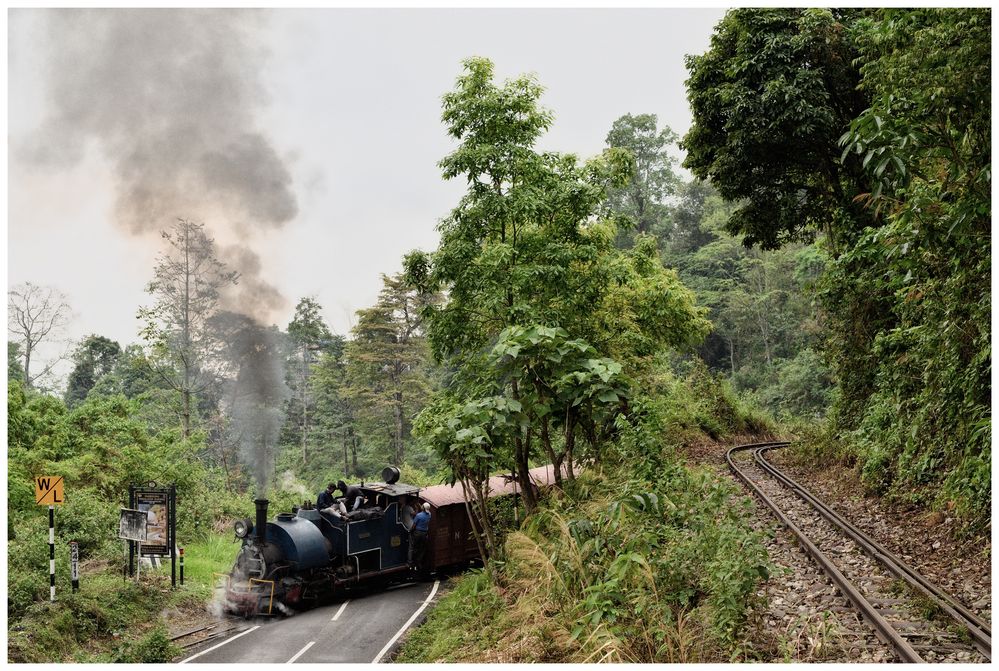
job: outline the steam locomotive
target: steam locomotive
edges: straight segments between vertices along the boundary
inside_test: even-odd
[[[302,610],[325,602],[352,587],[376,583],[388,584],[412,579],[415,574],[436,572],[480,559],[461,488],[449,485],[421,488],[398,482],[399,470],[389,466],[382,471],[382,482],[357,485],[368,504],[352,512],[335,507],[318,510],[308,502],[291,513],[279,513],[273,521],[267,521],[268,499],[257,499],[255,519],[237,520],[233,529],[242,544],[225,586],[225,609],[242,616]],[[430,503],[432,516],[423,566],[410,567],[410,530],[415,512],[425,503]],[[503,476],[493,476],[489,483],[491,497],[517,494],[517,482]],[[545,466],[530,470],[533,487],[546,487],[553,482],[553,467]]]

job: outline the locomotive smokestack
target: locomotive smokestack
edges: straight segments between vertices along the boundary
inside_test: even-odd
[[[255,537],[255,542],[259,545],[264,545],[266,542],[266,534],[267,512],[269,501],[266,499],[255,499],[256,513],[256,519],[254,531]]]

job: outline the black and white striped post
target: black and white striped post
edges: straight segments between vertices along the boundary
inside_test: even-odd
[[[54,532],[54,505],[48,505],[49,521],[49,537],[50,559],[50,601],[55,602],[55,555]]]
[[[180,578],[180,584],[184,586],[184,548],[180,546],[179,551],[179,556]]]
[[[70,548],[71,580],[72,590],[75,594],[79,589],[79,545],[77,541],[70,541]]]

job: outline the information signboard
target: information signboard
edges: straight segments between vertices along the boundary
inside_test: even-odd
[[[137,554],[141,557],[162,557],[169,556],[171,561],[171,584],[176,587],[176,485],[161,486],[153,480],[143,486],[129,485],[129,509],[123,509],[120,534],[123,526],[128,526],[124,533],[131,533],[134,525],[136,535],[140,534],[137,528],[142,527],[144,535],[141,539],[128,536],[129,558],[128,570],[130,576],[137,576],[135,558]],[[126,512],[137,512],[142,518],[126,522],[125,517]]]
[[[139,541],[145,541],[147,533],[147,513],[143,511],[123,508],[121,509],[119,525],[119,538],[128,540]]]
[[[173,541],[170,522],[172,518],[171,514],[172,500],[170,488],[136,488],[133,507],[146,515],[145,538],[141,539],[140,552],[141,556],[172,556]]]

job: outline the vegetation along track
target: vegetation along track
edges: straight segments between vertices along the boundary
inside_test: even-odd
[[[766,460],[766,451],[788,446],[788,441],[735,446],[725,454],[729,467],[772,511],[795,536],[803,547],[881,639],[890,646],[902,662],[944,661],[967,662],[991,660],[990,624],[983,621],[957,600],[932,583],[823,503],[806,489],[788,477]]]

